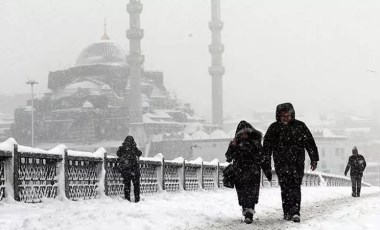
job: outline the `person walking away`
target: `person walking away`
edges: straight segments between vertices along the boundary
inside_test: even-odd
[[[275,171],[278,176],[281,189],[282,207],[285,220],[296,222],[300,222],[301,194],[301,187],[304,174],[305,160],[305,149],[307,150],[311,163],[311,169],[314,171],[317,167],[317,163],[319,159],[318,149],[311,133],[304,122],[295,119],[295,111],[291,103],[284,103],[277,106],[276,111],[276,121],[270,125],[265,135],[263,145],[266,161],[271,162],[272,154],[274,159]]]
[[[263,151],[261,142],[262,138],[262,133],[253,128],[249,123],[243,120],[238,125],[234,138],[230,143],[226,153],[225,154],[227,162],[232,162],[235,173],[235,185],[237,193],[239,205],[242,207],[242,213],[245,219],[244,222],[248,224],[253,223],[253,216],[255,212],[255,206],[258,202],[261,176],[261,168],[265,173],[266,177],[271,181],[271,173],[270,162],[266,166],[264,163]]]
[[[118,148],[117,153],[119,166],[118,167],[120,172],[123,179],[124,187],[124,197],[130,202],[131,185],[131,181],[133,184],[135,201],[136,203],[140,201],[140,169],[139,165],[138,160],[142,153],[137,147],[133,137],[131,136],[127,136],[121,146]]]
[[[345,170],[344,175],[345,175],[345,177],[350,169],[350,174],[352,185],[352,196],[355,197],[360,197],[361,185],[361,184],[363,173],[366,167],[366,162],[363,156],[359,154],[358,155],[358,150],[356,146],[354,146],[352,150],[352,154],[349,158],[349,160]]]

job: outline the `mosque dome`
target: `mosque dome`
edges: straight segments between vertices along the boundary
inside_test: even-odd
[[[75,66],[94,65],[100,64],[107,65],[112,65],[119,66],[126,65],[126,51],[118,44],[102,37],[103,40],[92,44],[86,48],[82,51],[77,59]]]

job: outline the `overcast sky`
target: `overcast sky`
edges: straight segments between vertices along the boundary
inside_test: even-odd
[[[372,111],[369,104],[380,99],[380,1],[376,0],[317,0],[221,0],[221,16],[225,26],[222,32],[222,41],[225,46],[223,60],[226,70],[224,78],[224,98],[225,114],[249,113],[253,111],[272,111],[278,103],[290,101],[303,113],[319,111],[331,111],[336,108],[342,111],[359,111],[363,113]],[[30,91],[24,82],[29,78],[41,82],[36,88],[36,92],[44,92],[47,87],[48,72],[73,66],[81,50],[100,39],[103,31],[103,19],[107,18],[109,36],[128,51],[128,42],[124,34],[129,24],[129,17],[125,10],[128,0],[0,0],[0,75],[1,79],[0,94],[11,94]],[[176,91],[180,98],[193,104],[201,115],[209,117],[211,105],[211,78],[208,73],[211,58],[207,47],[211,41],[211,33],[208,28],[210,17],[210,0],[143,0],[143,12],[141,16],[141,25],[145,32],[145,36],[142,41],[142,49],[145,56],[145,69],[163,71],[167,88]]]

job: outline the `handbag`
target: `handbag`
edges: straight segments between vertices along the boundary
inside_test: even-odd
[[[235,170],[233,164],[229,164],[224,170],[223,168],[223,186],[229,188],[234,188],[236,176],[235,175]]]

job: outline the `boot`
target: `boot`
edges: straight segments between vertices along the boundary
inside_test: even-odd
[[[300,216],[298,215],[293,215],[291,219],[292,221],[297,223],[300,222]]]
[[[255,213],[255,211],[251,208],[244,208],[242,212],[243,216],[245,217],[244,222],[247,224],[251,224],[253,221],[253,216]]]
[[[290,214],[285,214],[284,216],[284,220],[289,221],[293,218],[292,217]]]

